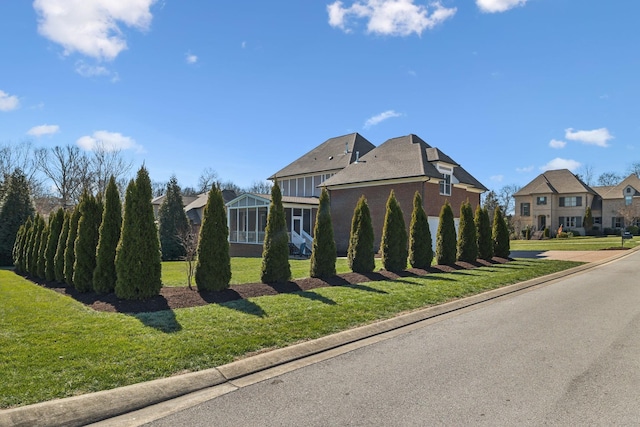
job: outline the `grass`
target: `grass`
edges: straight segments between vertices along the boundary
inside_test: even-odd
[[[34,284],[8,270],[0,270],[0,408],[23,405],[117,387],[181,373],[215,367],[259,350],[282,347],[301,341],[316,338],[378,320],[392,317],[398,313],[444,302],[569,268],[579,264],[574,262],[541,260],[517,260],[507,264],[450,273],[366,283],[350,286],[321,288],[310,291],[240,300],[228,303],[134,315],[95,312],[72,299]]]
[[[231,259],[232,274],[231,285],[260,282],[260,275],[262,258],[251,258],[235,257]],[[180,261],[162,262],[162,279],[164,286],[187,286],[186,271],[185,263]],[[289,259],[293,279],[297,279],[309,277],[310,263],[310,259]],[[336,264],[337,274],[350,272],[347,259],[343,257],[337,259]],[[382,264],[380,259],[376,259],[376,269],[382,268]]]
[[[614,247],[621,248],[621,237],[617,236],[609,236],[605,237],[576,237],[564,239],[530,240],[512,240],[510,243],[510,248],[513,252],[522,250],[527,251],[565,250],[580,251],[608,249]],[[640,241],[640,237],[635,236],[634,239],[624,240],[624,248],[632,248],[638,245]]]

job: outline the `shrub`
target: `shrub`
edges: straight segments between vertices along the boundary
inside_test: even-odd
[[[47,243],[49,234],[49,223],[45,223],[43,218],[44,227],[42,229],[38,239],[39,240],[37,250],[37,257],[36,276],[41,279],[45,279],[45,264],[46,260],[45,256]]]
[[[96,265],[96,252],[99,236],[99,231],[102,215],[102,206],[93,195],[86,193],[82,197],[81,201],[78,207],[80,214],[77,237],[75,243],[75,261],[73,277],[73,284],[77,291],[84,292],[88,292],[93,290],[93,276]]]
[[[478,246],[477,231],[473,217],[473,211],[469,202],[467,201],[461,204],[460,211],[460,216],[459,231],[457,243],[457,261],[474,262],[478,259]]]
[[[417,190],[414,195],[412,215],[410,225],[409,248],[409,263],[414,268],[418,268],[425,269],[430,267],[433,260],[433,256],[432,239],[429,226],[428,219],[423,207],[422,198]]]
[[[32,225],[31,217],[28,217],[25,224],[21,225],[18,231],[12,255],[13,255],[15,270],[18,274],[23,274],[25,271],[25,256],[24,258],[25,249]]]
[[[347,257],[349,266],[353,272],[364,273],[372,272],[375,267],[374,248],[373,250],[374,240],[374,236],[369,207],[364,196],[361,196],[357,203],[353,214],[350,235]]]
[[[478,258],[489,261],[493,258],[494,251],[489,214],[487,208],[481,208],[479,204],[476,210],[474,220],[477,229],[478,239]]]
[[[330,200],[327,190],[323,186],[319,200],[319,204],[314,231],[314,238],[310,263],[310,277],[324,278],[334,276],[336,273],[335,265],[337,256],[332,224],[330,208]]]
[[[507,224],[500,207],[497,207],[494,214],[494,220],[492,232],[494,243],[494,252],[495,256],[503,258],[508,258],[510,254],[509,232]]]
[[[391,191],[386,204],[386,210],[381,240],[381,255],[384,268],[389,271],[401,271],[406,269],[407,263],[407,237],[406,228],[401,208],[396,198],[393,189]]]
[[[640,227],[634,226],[633,225],[627,227],[627,231],[634,235],[639,235],[640,231]]]
[[[73,286],[73,279],[75,260],[75,243],[77,236],[78,224],[80,217],[80,211],[77,206],[71,215],[69,222],[69,231],[67,237],[66,246],[64,254],[64,277],[66,283]]]
[[[34,225],[32,228],[32,233],[30,237],[29,242],[27,249],[28,250],[27,261],[27,272],[33,276],[37,276],[37,270],[39,251],[39,245],[42,232],[45,225],[44,220],[38,213],[34,220]]]
[[[453,212],[448,201],[442,206],[439,217],[439,222],[436,239],[436,263],[442,265],[450,265],[455,263],[457,252],[457,247],[455,226]]]
[[[564,232],[560,232],[557,234],[557,238],[561,239],[565,239],[570,237],[570,233],[563,231]]]
[[[96,266],[93,276],[93,284],[94,290],[98,293],[109,293],[114,291],[117,277],[115,266],[115,259],[116,251],[121,232],[122,220],[122,210],[119,193],[114,177],[112,175],[105,191],[105,200],[99,232],[99,237],[96,255]]]
[[[271,190],[271,200],[265,233],[265,237],[263,247],[263,254],[261,272],[261,282],[266,283],[285,282],[289,280],[291,276],[291,272],[289,262],[289,242],[283,205],[282,204],[282,197],[279,185],[275,182]]]
[[[64,214],[63,223],[57,245],[56,252],[54,259],[54,276],[56,281],[60,282],[64,282],[64,255],[66,247],[66,244],[69,232],[71,213],[67,211]]]
[[[25,175],[17,168],[7,179],[4,186],[4,194],[0,202],[0,266],[8,266],[13,265],[13,250],[19,228],[29,217],[33,217],[35,213],[31,200],[29,186]]]
[[[546,238],[550,238],[550,229],[547,227],[545,227],[543,233],[543,237]]]
[[[185,250],[180,241],[179,235],[184,234],[185,229],[190,226],[183,206],[182,195],[180,187],[175,176],[172,176],[167,185],[165,198],[159,209],[159,231],[161,251],[163,260],[175,260],[182,259],[185,255]]]
[[[45,276],[46,280],[51,281],[55,280],[55,257],[60,236],[64,221],[64,209],[59,208],[50,221],[50,230],[45,252]]]
[[[195,273],[195,280],[199,291],[211,290],[218,291],[228,288],[231,277],[231,271],[229,250],[227,218],[222,192],[218,186],[214,185],[209,192],[207,204],[204,209],[203,218],[198,242],[197,255],[197,261]]]

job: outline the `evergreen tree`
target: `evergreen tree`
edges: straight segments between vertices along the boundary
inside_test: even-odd
[[[64,282],[64,255],[66,247],[67,238],[68,238],[70,224],[71,214],[68,210],[64,212],[63,223],[60,235],[57,244],[56,253],[54,259],[54,274],[56,282]]]
[[[28,274],[35,277],[37,274],[37,268],[38,254],[40,238],[42,231],[44,227],[44,221],[40,215],[36,214],[30,237],[29,238],[29,243],[26,249],[26,262],[27,268],[26,270]]]
[[[501,207],[497,207],[494,214],[494,219],[492,232],[494,243],[494,253],[496,257],[509,258],[510,250],[509,233],[507,224],[500,208]]]
[[[386,210],[381,241],[381,255],[384,268],[389,271],[401,271],[406,269],[407,265],[407,233],[402,210],[396,198],[393,189],[391,191],[386,204]]]
[[[374,236],[370,213],[366,199],[363,194],[358,201],[353,214],[351,227],[349,244],[347,256],[350,269],[354,272],[363,273],[368,273],[373,271],[375,267],[374,240]]]
[[[96,265],[96,252],[99,236],[99,230],[102,214],[102,206],[93,195],[84,192],[79,206],[80,216],[78,227],[77,237],[75,243],[75,261],[73,277],[73,283],[75,288],[81,292],[88,292],[93,290],[93,276]]]
[[[459,232],[457,244],[457,261],[474,262],[478,259],[478,236],[473,213],[470,203],[467,201],[460,206],[460,217]]]
[[[26,270],[25,269],[25,259],[24,255],[25,251],[25,247],[31,231],[32,223],[31,217],[28,217],[25,223],[20,226],[14,246],[13,255],[15,270],[18,274],[24,274]]]
[[[48,241],[50,220],[46,224],[43,219],[44,225],[39,236],[39,241],[37,251],[37,257],[36,276],[41,279],[45,279],[45,256],[47,241]]]
[[[413,201],[413,208],[410,226],[409,249],[409,261],[411,266],[415,268],[425,269],[430,267],[433,259],[432,239],[427,216],[424,210],[422,198],[416,190]]]
[[[135,182],[131,181],[127,189],[125,200],[125,209],[120,240],[116,253],[116,268],[117,276],[115,290],[117,297],[127,299],[146,299],[159,294],[162,285],[161,278],[161,260],[158,233],[154,220],[153,208],[151,204],[152,190],[148,172],[144,166],[138,171]]]
[[[437,264],[442,265],[450,265],[455,263],[457,253],[456,246],[456,235],[453,211],[448,201],[442,206],[439,218],[439,222],[436,239],[436,254]]]
[[[593,217],[592,212],[590,206],[587,206],[586,209],[583,224],[586,233],[590,232],[593,228]]]
[[[231,277],[231,272],[228,237],[229,233],[227,223],[226,210],[221,190],[218,186],[214,185],[209,192],[207,203],[204,210],[197,251],[197,262],[195,274],[195,280],[199,291],[211,290],[218,291],[228,288]]]
[[[289,240],[287,232],[286,221],[283,208],[281,190],[276,180],[271,190],[271,198],[263,247],[263,255],[261,271],[261,282],[266,283],[285,282],[289,280],[291,276],[289,261]]]
[[[481,208],[479,204],[475,213],[475,218],[474,218],[478,234],[478,258],[489,261],[493,258],[494,249],[493,244],[491,226],[489,219],[489,214],[487,208]]]
[[[329,194],[323,186],[319,200],[319,204],[314,231],[314,236],[312,252],[310,263],[310,277],[325,278],[336,275],[336,268],[335,266],[337,255],[332,225]]]
[[[64,255],[64,277],[67,284],[73,286],[73,282],[75,259],[75,242],[77,237],[78,225],[80,218],[80,211],[78,207],[76,207],[70,216],[69,227]]]
[[[119,242],[122,223],[122,209],[119,194],[115,179],[112,175],[105,191],[105,199],[101,223],[99,231],[99,239],[96,254],[96,266],[93,277],[93,284],[94,290],[98,293],[109,293],[114,291],[117,278],[115,264],[116,249]]]
[[[163,260],[176,260],[184,258],[185,250],[180,241],[179,237],[189,226],[187,217],[183,206],[182,195],[180,187],[175,176],[172,176],[167,184],[165,198],[159,209],[159,234]]]
[[[8,178],[3,186],[3,195],[0,201],[0,266],[8,266],[13,265],[13,249],[15,244],[17,233],[21,225],[24,224],[29,217],[33,217],[35,212],[31,200],[29,186],[26,177],[20,170],[15,170]]]
[[[51,281],[55,280],[55,256],[64,220],[64,210],[59,208],[50,221],[49,234],[45,251],[45,277],[47,281]]]

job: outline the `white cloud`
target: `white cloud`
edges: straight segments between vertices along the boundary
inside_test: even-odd
[[[19,101],[18,97],[14,95],[10,95],[4,91],[0,90],[0,110],[5,112],[13,110],[19,108]]]
[[[187,53],[186,56],[186,62],[189,64],[195,64],[198,60],[198,56],[195,55],[190,53]]]
[[[38,137],[46,135],[51,135],[59,132],[59,126],[57,125],[48,125],[44,124],[46,125],[41,125],[33,127],[26,133],[30,135]]]
[[[602,147],[609,147],[608,141],[614,138],[609,132],[606,128],[601,128],[587,131],[583,130],[574,131],[571,127],[565,130],[565,138],[570,140],[577,141],[590,145],[594,145]]]
[[[398,113],[393,110],[389,110],[384,112],[370,118],[366,120],[365,125],[364,123],[364,128],[367,129],[378,124],[383,121],[391,118],[398,117],[402,116],[402,114]]]
[[[82,61],[77,61],[75,65],[75,71],[79,74],[84,77],[104,76],[108,76],[112,73],[108,69],[103,66],[98,66],[90,65]]]
[[[573,172],[578,169],[581,165],[581,163],[577,161],[569,159],[555,158],[549,162],[545,165],[540,167],[540,170],[545,171],[549,170],[564,169],[568,169]]]
[[[549,145],[551,148],[560,149],[565,147],[566,146],[566,142],[564,141],[553,139],[549,142]]]
[[[491,176],[489,179],[494,182],[502,182],[504,178],[504,176],[502,175],[493,175],[495,176]]]
[[[34,0],[33,6],[38,16],[38,30],[41,35],[63,47],[65,56],[77,52],[101,60],[113,60],[122,51],[128,48],[121,25],[144,31],[149,28],[152,18],[150,7],[157,0]]]
[[[516,172],[521,173],[527,173],[533,171],[534,167],[533,165],[529,166],[520,168],[516,168]]]
[[[246,40],[245,42],[244,40],[241,44],[241,46],[243,49],[246,48],[247,44]]]
[[[528,0],[476,0],[476,4],[480,9],[483,12],[489,13],[504,12],[515,7],[524,6]]]
[[[355,1],[350,7],[343,7],[343,2],[338,0],[326,7],[329,17],[329,25],[339,28],[346,32],[351,32],[350,19],[363,19],[368,20],[367,27],[367,32],[385,35],[398,36],[407,36],[413,33],[421,35],[424,30],[432,28],[455,15],[457,8],[444,8],[439,1],[431,2],[428,7],[414,4],[414,0],[365,0]]]
[[[103,130],[96,131],[90,136],[83,136],[76,141],[77,145],[83,149],[89,151],[95,150],[99,145],[107,151],[126,150],[132,149],[138,152],[143,151],[143,147],[136,143],[134,139],[130,137],[128,137],[116,132],[110,132]]]

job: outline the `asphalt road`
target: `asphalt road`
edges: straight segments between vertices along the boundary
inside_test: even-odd
[[[524,293],[485,304],[477,308],[395,337],[237,390],[148,424],[152,426],[328,426],[523,425],[640,425],[640,251],[617,261]]]

